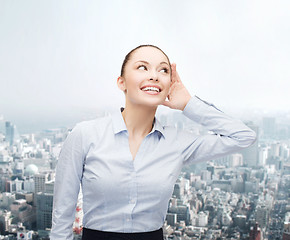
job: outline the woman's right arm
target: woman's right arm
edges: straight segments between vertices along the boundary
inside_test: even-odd
[[[52,227],[50,237],[51,240],[73,240],[73,233],[72,229],[75,216],[78,195],[82,176],[84,160],[85,156],[83,149],[83,141],[81,127],[78,123],[69,134],[66,139],[63,145],[61,150],[56,168],[56,173],[54,187],[53,209],[52,216]]]

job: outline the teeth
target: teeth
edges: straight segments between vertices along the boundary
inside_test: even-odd
[[[146,91],[154,91],[159,92],[159,89],[154,87],[146,87],[141,90]]]

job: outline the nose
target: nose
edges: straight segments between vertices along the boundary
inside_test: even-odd
[[[151,74],[150,80],[153,80],[158,81],[158,79],[157,75],[155,71],[152,71]]]

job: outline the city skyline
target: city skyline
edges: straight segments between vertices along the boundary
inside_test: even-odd
[[[247,148],[211,161],[184,166],[174,186],[173,192],[169,202],[167,215],[163,227],[164,238],[170,240],[188,240],[193,238],[218,239],[224,237],[243,240],[248,239],[286,239],[289,234],[289,199],[287,200],[289,193],[290,165],[289,124],[285,126],[276,122],[275,118],[264,117],[262,125],[257,125],[252,122],[246,124],[257,133],[256,143]],[[57,129],[17,136],[15,124],[6,121],[4,134],[0,134],[0,170],[1,175],[0,184],[0,238],[9,235],[9,239],[16,240],[16,236],[25,236],[27,240],[35,239],[46,240],[50,232],[52,211],[55,170],[62,145],[70,130],[69,128]],[[160,119],[162,124],[174,125],[178,129],[187,130],[193,134],[205,134],[205,129],[178,113],[171,115],[163,115]],[[83,223],[82,192],[78,196],[75,219],[72,230],[74,234],[74,239],[81,239]],[[0,120],[0,133],[2,129]]]

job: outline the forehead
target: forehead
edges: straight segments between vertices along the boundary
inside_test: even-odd
[[[141,61],[141,60],[146,61],[150,63],[154,63],[158,64],[161,62],[166,62],[169,64],[167,57],[163,54],[160,50],[153,47],[141,47],[133,52],[130,58],[130,59],[132,62]]]

